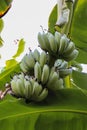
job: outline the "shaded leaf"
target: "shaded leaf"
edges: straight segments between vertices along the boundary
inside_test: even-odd
[[[79,90],[75,89],[63,89],[59,91],[54,98],[54,96],[50,98],[44,103],[37,104],[33,103],[26,104],[23,100],[16,100],[8,98],[8,100],[2,101],[0,104],[0,130],[6,129],[7,130],[15,130],[13,129],[20,130],[25,130],[25,128],[28,130],[58,130],[56,129],[63,130],[86,130],[87,126],[87,105],[86,100],[87,102],[87,96]]]
[[[14,58],[16,58],[22,54],[24,50],[25,46],[25,41],[22,39],[21,39],[18,44],[18,49],[16,53],[13,57]]]
[[[83,89],[86,89],[87,91],[87,73],[85,73],[73,70],[72,76],[73,80],[74,83],[79,87]]]

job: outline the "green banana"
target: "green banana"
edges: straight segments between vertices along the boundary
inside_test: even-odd
[[[15,80],[12,80],[11,83],[11,88],[13,93],[17,96],[19,96],[19,92],[18,91]]]
[[[42,90],[42,86],[41,85],[40,86],[38,82],[34,82],[33,89],[33,93],[32,98],[37,98],[39,94],[40,94]]]
[[[34,72],[35,78],[39,83],[41,80],[41,67],[39,63],[37,61],[34,67]]]
[[[24,93],[25,89],[24,79],[22,80],[18,78],[17,83],[16,81],[16,86],[18,90],[19,95],[22,97],[26,96],[25,95],[25,91]]]
[[[50,33],[48,33],[48,37],[50,45],[50,47],[53,53],[56,53],[57,51],[57,44],[56,44],[54,36]]]
[[[54,67],[57,68],[61,67],[61,65],[63,61],[61,59],[57,59],[54,64]]]
[[[33,53],[31,51],[30,53],[25,55],[24,58],[25,63],[26,63],[30,70],[34,68],[35,62],[35,58],[34,60]]]
[[[59,70],[62,69],[64,69],[68,67],[68,62],[64,61],[60,59],[59,59],[55,61],[54,67]]]
[[[61,35],[60,33],[56,31],[54,36],[56,44],[57,44],[57,50],[59,50],[60,43]]]
[[[46,49],[49,51],[47,52],[51,52],[50,42],[49,41],[48,37],[48,33],[43,33],[43,38],[45,43]]]
[[[44,65],[43,68],[42,72],[41,81],[42,84],[46,84],[49,78],[49,74],[50,70],[48,65]]]
[[[34,100],[38,102],[39,102],[43,100],[47,97],[48,93],[48,92],[47,88],[44,88],[41,93],[39,96],[38,94],[38,97]]]
[[[53,75],[51,75],[47,83],[47,88],[52,90],[53,86],[58,79],[58,75],[57,72],[54,72]]]
[[[30,81],[24,80],[25,88],[25,98],[28,99],[31,97],[32,93],[32,83],[31,85]]]
[[[44,40],[43,37],[43,33],[42,35],[39,31],[38,36],[38,41],[40,45],[40,46],[43,50],[47,51],[46,45]]]
[[[46,64],[47,60],[47,57],[46,52],[42,51],[40,55],[40,57],[39,62],[41,67],[45,66],[43,65]]]
[[[28,67],[24,61],[24,60],[23,58],[20,64],[20,67],[23,72],[26,73],[28,72]]]
[[[58,52],[59,55],[63,54],[64,51],[67,46],[67,40],[66,35],[63,35],[60,40],[60,44]]]
[[[79,52],[77,51],[79,50],[74,49],[72,53],[70,55],[64,56],[66,55],[63,56],[64,60],[69,61],[76,59],[76,57],[77,57]]]
[[[36,48],[33,53],[33,56],[36,62],[39,62],[40,57],[40,53]]]
[[[63,79],[61,78],[57,80],[56,79],[55,85],[54,83],[51,89],[51,90],[56,91],[60,89],[64,88],[63,83]]]
[[[67,47],[65,49],[63,55],[66,56],[71,54],[75,48],[75,44],[71,41],[72,42],[69,42]]]
[[[65,69],[60,69],[59,72],[60,77],[63,78],[71,74],[72,73],[72,69],[71,68],[67,68]]]

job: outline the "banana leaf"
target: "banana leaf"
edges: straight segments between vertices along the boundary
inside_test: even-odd
[[[11,6],[11,4],[13,0],[0,0],[0,19],[2,17],[7,13]]]
[[[60,89],[56,94],[56,96],[52,95],[47,98],[43,103],[38,103],[38,104],[30,102],[31,103],[25,103],[25,101],[20,99],[16,99],[11,96],[7,96],[6,99],[2,100],[0,103],[0,130],[40,130],[80,130],[87,130],[87,91],[84,90],[84,92],[80,90],[76,89]]]

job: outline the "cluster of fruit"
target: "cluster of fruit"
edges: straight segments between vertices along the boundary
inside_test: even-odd
[[[64,78],[70,74],[72,73],[72,68],[69,68],[68,65],[68,61],[75,59],[78,53],[78,52],[75,48],[75,47],[74,43],[69,40],[64,34],[63,37],[60,33],[56,32],[55,31],[55,35],[53,35],[50,33],[46,33],[46,35],[43,31],[43,34],[39,33],[38,36],[38,40],[40,45],[43,50],[41,53],[36,49],[33,52],[31,51],[23,57],[22,61],[21,61],[20,65],[22,72],[21,74],[17,75],[15,75],[11,81],[11,86],[13,94],[18,97],[24,98],[30,101],[36,101],[38,102],[44,100],[48,95],[50,90],[54,92],[60,89],[64,88]]]
[[[67,61],[69,61],[73,60],[77,57],[78,53],[79,52],[75,49],[75,45],[71,40],[70,42],[70,38],[69,40],[64,33],[64,35],[62,35],[58,32],[56,31],[54,35],[48,32],[49,33],[41,33],[43,34],[39,33],[38,36],[38,41],[40,45],[40,47],[44,50],[48,52],[55,57],[63,59]]]

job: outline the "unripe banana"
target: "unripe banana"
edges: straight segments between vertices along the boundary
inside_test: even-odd
[[[28,66],[30,70],[34,68],[35,62],[35,58],[34,60],[33,53],[31,51],[30,53],[25,55],[24,60],[27,65]]]
[[[42,86],[41,85],[40,86],[38,82],[34,82],[33,89],[33,98],[37,98],[39,94],[40,94],[42,90]]]
[[[34,67],[34,72],[35,78],[39,83],[41,80],[41,67],[39,63],[37,61]]]
[[[72,69],[71,68],[67,68],[65,69],[60,69],[59,72],[60,77],[63,78],[71,74],[72,73]]]
[[[22,97],[26,96],[25,95],[25,89],[24,78],[23,80],[19,79],[18,79],[16,83],[16,86],[18,90],[19,95]]]
[[[29,68],[28,67],[24,61],[24,60],[23,58],[20,64],[20,67],[23,72],[26,73],[27,73]]]
[[[36,48],[33,53],[33,56],[36,62],[39,62],[40,56],[40,54],[38,50]]]
[[[43,50],[47,51],[46,45],[44,40],[43,37],[43,33],[42,35],[39,31],[38,36],[38,41],[40,45],[40,46]]]
[[[38,97],[34,100],[38,102],[39,102],[43,100],[47,97],[48,93],[48,92],[47,88],[44,88],[41,93],[39,96],[38,94]]]
[[[16,84],[15,80],[12,80],[11,83],[12,92],[17,96],[19,96],[19,94]]]
[[[60,69],[66,69],[68,66],[68,62],[65,61],[64,60],[59,68]]]
[[[33,85],[29,82],[31,81],[24,80],[25,88],[25,98],[28,99],[31,97],[33,89],[32,86]]]
[[[44,65],[42,72],[41,81],[42,84],[46,84],[49,78],[49,71],[50,73],[49,66],[48,65]]]
[[[35,64],[35,60],[31,51],[30,53],[25,55],[22,60],[20,64],[20,67],[24,73],[26,73],[32,70],[33,70]]]
[[[63,55],[66,56],[71,54],[75,48],[75,44],[71,41],[72,42],[69,42],[67,47],[65,49]]]
[[[60,79],[56,80],[55,84],[52,86],[51,90],[56,91],[60,89],[64,88],[63,83],[63,79],[61,77]]]
[[[49,51],[47,52],[51,52],[50,42],[49,41],[48,37],[48,33],[43,33],[43,38],[45,43],[46,49]]]
[[[66,55],[63,56],[64,60],[69,61],[76,59],[76,57],[77,57],[79,52],[77,51],[79,50],[74,49],[72,53],[70,55],[64,56]]]
[[[58,79],[58,75],[55,71],[52,76],[51,75],[47,83],[47,88],[52,90],[53,88],[53,86]]]
[[[57,51],[57,44],[56,44],[54,36],[50,33],[48,33],[48,37],[50,45],[50,47],[53,53],[56,53]]]
[[[55,41],[57,44],[57,50],[59,50],[60,43],[61,35],[60,33],[56,31],[54,37],[55,37]]]
[[[54,64],[55,69],[56,68],[59,68],[61,65],[63,61],[61,59],[57,59]]]
[[[54,67],[59,70],[62,69],[64,69],[68,67],[68,62],[64,61],[60,59],[59,59],[55,61]]]
[[[40,57],[39,62],[41,67],[45,66],[43,65],[46,64],[47,60],[47,57],[46,52],[42,51],[40,55]]]
[[[60,40],[60,44],[58,52],[60,55],[63,54],[64,51],[67,46],[68,42],[67,44],[67,40],[66,35],[63,35]]]

